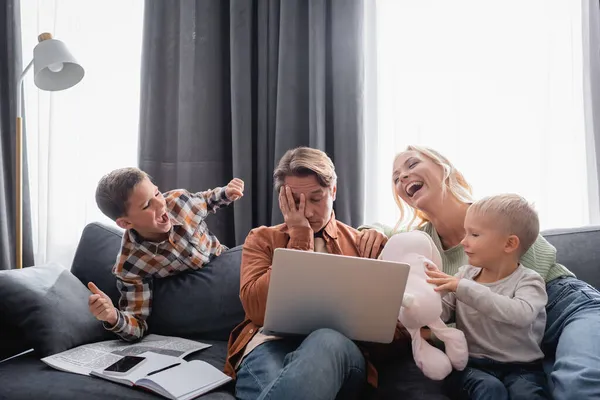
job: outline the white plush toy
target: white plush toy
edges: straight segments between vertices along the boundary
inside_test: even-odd
[[[420,231],[411,231],[394,235],[387,243],[379,258],[385,260],[408,263],[411,267],[399,316],[399,320],[411,335],[413,356],[417,365],[428,378],[435,380],[443,380],[453,369],[462,370],[466,367],[468,359],[468,350],[466,340],[463,332],[457,329],[448,327],[441,319],[442,307],[441,295],[434,290],[435,285],[427,283],[426,264],[441,268],[442,264],[441,256],[430,236]],[[445,343],[445,353],[424,340],[420,333],[420,329],[425,326],[431,329],[435,336]]]

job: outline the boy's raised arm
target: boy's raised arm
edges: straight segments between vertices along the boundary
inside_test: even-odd
[[[203,198],[206,203],[207,208],[207,212],[215,213],[220,207],[226,206],[243,196],[244,187],[244,183],[241,179],[235,178],[225,187],[219,187],[205,191],[196,193],[192,195]]]

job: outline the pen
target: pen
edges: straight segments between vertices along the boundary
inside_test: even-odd
[[[182,363],[176,363],[157,370],[151,372],[146,375],[147,376],[149,376],[166,370],[172,368],[181,364]]]

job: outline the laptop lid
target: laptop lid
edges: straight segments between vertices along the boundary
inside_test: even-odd
[[[410,268],[408,264],[395,262],[279,248],[274,251],[263,330],[276,335],[306,335],[317,329],[328,328],[336,330],[352,340],[383,343],[390,343],[393,338]]]

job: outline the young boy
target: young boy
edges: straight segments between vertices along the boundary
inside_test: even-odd
[[[531,400],[548,398],[545,373],[542,368],[543,353],[540,348],[545,328],[547,295],[543,278],[537,273],[519,264],[519,259],[535,241],[539,233],[539,222],[537,214],[527,201],[520,196],[508,194],[485,198],[471,205],[467,212],[464,225],[466,235],[462,243],[470,265],[462,266],[456,276],[449,276],[431,266],[428,272],[429,282],[437,285],[436,290],[449,292],[444,296],[442,318],[448,322],[454,317],[458,328],[464,332],[468,342],[470,359],[467,368],[461,372],[454,372],[449,379],[450,385],[464,397],[472,399],[524,399]]]
[[[122,247],[113,270],[121,296],[118,310],[113,306],[109,297],[98,289],[92,281],[87,285],[93,294],[89,298],[89,310],[98,319],[104,322],[105,328],[114,332],[125,340],[132,341],[142,338],[148,327],[146,321],[151,311],[153,277],[161,278],[187,270],[200,268],[227,249],[209,230],[204,220],[209,212],[213,213],[243,196],[244,184],[242,180],[235,178],[224,188],[217,188],[203,192],[191,193],[182,189],[161,193],[151,181],[146,173],[136,168],[122,168],[111,172],[101,179],[96,190],[96,201],[101,211],[116,222],[118,226],[126,230],[123,236]]]

